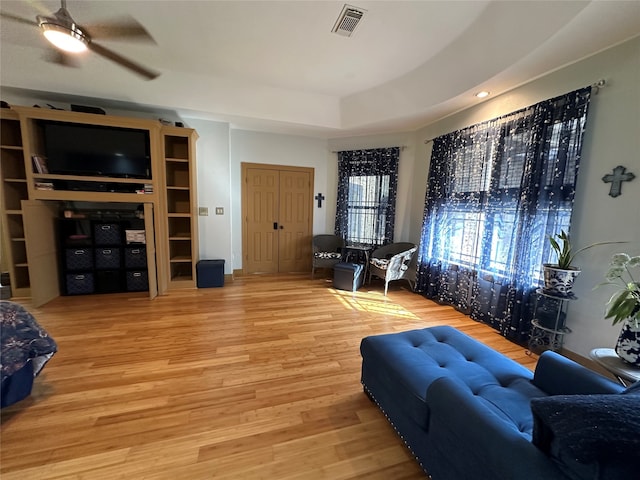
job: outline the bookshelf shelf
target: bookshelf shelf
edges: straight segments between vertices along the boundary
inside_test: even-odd
[[[174,127],[167,127],[163,129],[164,187],[164,194],[163,198],[166,206],[165,227],[168,233],[166,246],[169,265],[168,278],[170,287],[196,286],[196,271],[195,267],[198,259],[196,201],[196,182],[194,157],[197,135],[194,130]]]
[[[12,295],[16,297],[23,297],[30,296],[30,283],[28,268],[22,201],[28,199],[28,190],[22,134],[19,116],[14,111],[0,111],[0,184],[2,185],[1,200],[2,207],[1,224],[7,250],[6,255],[10,278]]]

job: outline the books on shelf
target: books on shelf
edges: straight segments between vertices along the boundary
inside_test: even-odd
[[[153,194],[153,184],[149,184],[145,183],[142,189],[137,189],[136,188],[135,193],[140,194]]]
[[[36,154],[32,155],[32,160],[34,169],[34,173],[44,174],[48,174],[49,172],[47,167],[46,158],[40,155],[34,155]]]
[[[35,189],[38,190],[50,190],[50,191],[54,190],[54,184],[51,182],[35,182]]]

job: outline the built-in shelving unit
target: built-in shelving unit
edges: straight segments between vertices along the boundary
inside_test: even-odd
[[[99,214],[82,214],[82,218],[59,218],[58,223],[61,274],[60,281],[61,293],[67,295],[79,295],[121,292],[148,291],[149,287],[146,248],[146,236],[140,233],[145,231],[145,219],[123,212],[115,217],[111,214],[105,217]]]
[[[24,149],[19,117],[15,112],[3,109],[0,113],[0,178],[2,186],[1,202],[3,239],[5,247],[11,282],[11,289],[13,297],[21,297],[30,296],[30,287],[29,266],[27,258],[26,240],[24,230],[24,219],[21,201],[28,199],[28,188],[25,167]]]
[[[180,286],[196,286],[196,263],[198,259],[197,226],[197,206],[196,181],[194,155],[197,136],[196,130],[173,127],[162,127],[162,137],[164,166],[163,170],[164,176],[165,227],[167,232],[167,242],[166,246],[168,271],[166,276],[169,288]]]
[[[138,204],[144,206],[145,220],[147,266],[150,297],[163,293],[169,288],[196,287],[195,266],[198,258],[195,163],[196,131],[187,128],[164,126],[154,120],[13,106],[1,111],[0,180],[2,188],[0,210],[2,221],[2,245],[9,269],[13,297],[31,296],[34,305],[42,304],[60,294],[57,280],[60,276],[59,260],[61,253],[56,241],[56,228],[61,202],[118,203]],[[33,163],[33,156],[45,157],[44,125],[50,121],[148,131],[150,147],[150,178],[125,178],[95,175],[64,175],[47,173]]]

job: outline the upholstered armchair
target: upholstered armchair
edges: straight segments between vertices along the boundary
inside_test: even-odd
[[[379,248],[373,251],[370,257],[369,274],[369,283],[373,275],[385,280],[385,286],[384,295],[387,296],[388,285],[391,281],[404,279],[408,281],[413,290],[416,279],[416,272],[417,258],[416,254],[417,248],[415,244],[407,242],[397,242]]]
[[[315,268],[332,268],[341,261],[342,254],[341,250],[346,245],[343,239],[335,235],[325,234],[313,236],[312,243],[312,249],[313,253],[312,264],[312,279],[314,278]]]

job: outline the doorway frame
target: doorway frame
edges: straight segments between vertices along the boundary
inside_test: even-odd
[[[315,181],[315,169],[312,167],[305,167],[288,165],[268,164],[259,163],[241,162],[241,216],[242,238],[242,249],[241,253],[242,263],[242,268],[240,271],[242,276],[249,275],[246,273],[245,258],[245,253],[248,247],[246,223],[245,219],[248,217],[247,206],[247,199],[248,191],[246,177],[247,179],[247,170],[251,168],[255,168],[273,170],[288,170],[292,171],[305,172],[309,174],[311,187],[310,190],[310,213],[308,221],[308,230],[313,237],[313,222],[314,210],[313,206]]]

